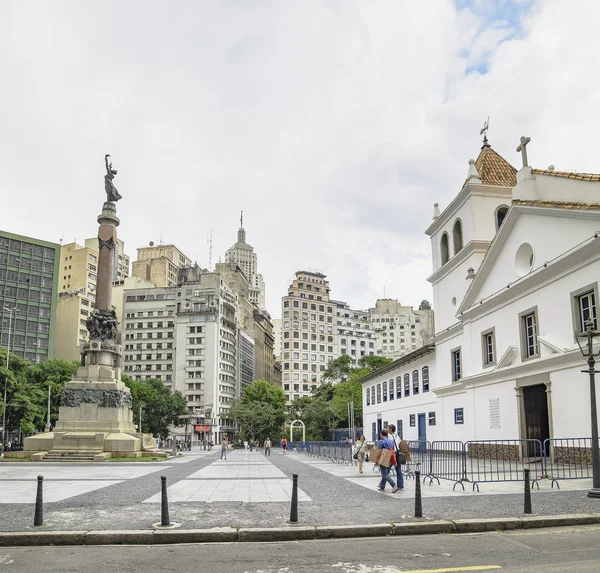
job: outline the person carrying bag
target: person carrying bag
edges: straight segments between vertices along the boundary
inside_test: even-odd
[[[377,461],[381,472],[381,480],[377,488],[381,491],[385,490],[386,483],[391,484],[393,494],[399,489],[390,475],[390,468],[396,464],[395,449],[395,444],[388,436],[388,431],[384,428],[381,432],[381,438],[377,444],[377,450],[381,452]]]

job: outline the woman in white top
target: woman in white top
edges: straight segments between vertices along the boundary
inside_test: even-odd
[[[363,465],[364,459],[366,455],[366,441],[364,435],[360,435],[356,444],[356,449],[355,453],[357,457],[359,464],[359,472],[363,474]]]

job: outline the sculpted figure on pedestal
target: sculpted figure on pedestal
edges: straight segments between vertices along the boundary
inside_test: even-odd
[[[117,329],[118,323],[116,319],[116,314],[114,310],[101,310],[95,309],[86,321],[86,326],[90,335],[90,339],[99,339],[103,341],[116,341],[117,335]]]
[[[111,155],[107,154],[105,156],[105,164],[107,173],[105,176],[105,190],[107,194],[107,202],[115,202],[119,201],[122,197],[117,190],[112,182],[118,171],[112,168],[112,163],[113,162],[109,163],[108,159]]]

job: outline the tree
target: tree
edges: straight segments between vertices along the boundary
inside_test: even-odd
[[[281,388],[276,388],[264,380],[256,380],[244,389],[243,395],[233,405],[228,415],[241,425],[241,436],[253,440],[263,441],[268,437],[274,437],[280,434],[285,420],[286,402],[285,394]]]
[[[140,381],[135,380],[123,374],[121,378],[131,391],[133,401],[132,405],[134,421],[139,426],[139,410],[141,405],[143,410],[142,415],[142,432],[150,433],[154,436],[160,436],[164,438],[169,435],[171,426],[180,426],[184,423],[178,417],[188,413],[187,404],[183,395],[179,392],[173,392],[160,380],[155,379]]]
[[[368,355],[360,358],[358,364],[360,368],[366,368],[370,372],[374,371],[381,367],[391,363],[393,359],[381,356],[374,356]]]
[[[352,370],[352,360],[349,355],[345,354],[329,362],[327,369],[323,372],[323,378],[328,380],[335,381],[342,380],[348,377]]]

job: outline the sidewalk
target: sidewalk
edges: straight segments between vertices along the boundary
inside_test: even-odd
[[[379,476],[371,464],[365,464],[364,473],[360,475],[356,466],[346,466],[297,454],[283,455],[277,450],[267,459],[262,453],[236,450],[228,452],[228,459],[221,461],[217,452],[194,452],[174,461],[122,464],[39,464],[20,463],[0,465],[0,531],[32,531],[37,474],[44,474],[45,524],[42,531],[149,530],[160,518],[160,475],[167,475],[170,518],[185,530],[215,528],[288,528],[293,473],[299,474],[299,521],[306,526],[364,526],[379,527],[383,524],[413,524],[415,479],[405,479],[405,490],[394,493],[377,491]],[[465,493],[459,487],[452,492],[453,482],[442,481],[440,485],[422,485],[424,522],[472,519],[514,518],[523,518],[523,483],[481,484],[481,493],[474,493],[467,483]],[[549,481],[541,481],[539,490],[531,490],[534,515],[600,514],[600,501],[587,498],[588,479],[560,483],[561,491],[553,490]]]

